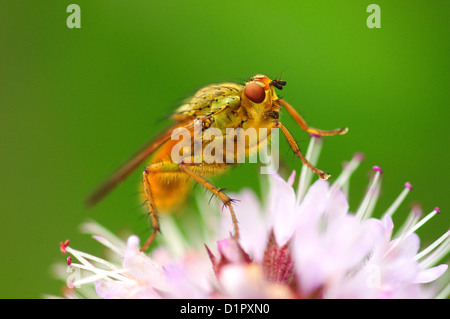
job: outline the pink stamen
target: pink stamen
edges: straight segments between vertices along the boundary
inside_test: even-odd
[[[353,155],[355,156],[353,156],[355,160],[360,161],[360,162],[365,160],[365,155],[363,153],[359,152],[355,154]]]
[[[371,168],[375,171],[379,172],[381,175],[383,173],[382,169],[378,166],[374,166]]]
[[[440,210],[439,207],[436,206],[434,209],[434,211],[438,214],[440,214]]]
[[[60,242],[59,244],[60,246],[60,250],[62,254],[66,254],[67,253],[66,249],[68,246],[70,242],[69,239],[65,240],[64,242]]]
[[[391,216],[396,212],[398,208],[404,200],[409,192],[413,189],[412,185],[408,182],[407,181],[404,185],[405,187],[397,198],[392,204],[386,212],[385,214]]]
[[[317,134],[312,133],[308,135],[311,137],[320,138],[321,138],[321,136]]]
[[[423,214],[423,212],[421,204],[417,202],[415,202],[414,204],[413,202],[412,209],[412,213],[417,217],[421,217]]]
[[[380,186],[380,176],[382,172],[381,168],[377,166],[373,166],[373,170],[377,172],[371,176],[372,180],[362,202],[359,207],[355,215],[357,219],[362,220],[368,218],[373,210],[375,204],[379,194]]]
[[[407,181],[404,185],[406,189],[407,187],[409,190],[413,190],[413,186],[408,182]]]
[[[67,259],[67,263],[70,267],[72,263],[72,261],[71,256],[68,256]]]

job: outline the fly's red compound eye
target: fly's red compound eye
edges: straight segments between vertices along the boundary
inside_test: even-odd
[[[265,99],[265,92],[264,88],[259,85],[255,83],[250,83],[248,84],[247,84],[244,90],[244,93],[248,99],[255,103],[260,103],[264,101]]]

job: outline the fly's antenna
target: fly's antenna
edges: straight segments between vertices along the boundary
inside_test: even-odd
[[[284,72],[282,72],[282,73],[278,79],[272,80],[269,84],[269,85],[274,86],[278,89],[281,90],[282,90],[285,85],[286,85],[286,81],[281,80],[281,78]]]

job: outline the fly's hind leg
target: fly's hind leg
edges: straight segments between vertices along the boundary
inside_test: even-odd
[[[234,238],[239,240],[239,234],[238,223],[232,205],[232,200],[222,192],[222,190],[216,187],[210,182],[195,172],[188,168],[188,164],[182,163],[178,164],[173,162],[165,163],[156,163],[146,167],[143,173],[143,179],[144,191],[149,212],[152,222],[153,232],[147,240],[141,250],[144,251],[149,248],[157,235],[160,231],[158,219],[158,212],[154,200],[148,176],[154,174],[185,174],[197,182],[210,191],[223,202],[224,205],[228,207],[231,215],[234,228]]]
[[[150,165],[145,168],[143,172],[143,184],[144,192],[149,213],[152,223],[152,233],[145,243],[141,249],[141,251],[147,250],[150,246],[159,232],[160,232],[160,228],[158,218],[158,211],[154,199],[149,180],[149,175],[163,174],[168,173],[181,173],[178,164],[169,162],[170,163],[165,163],[161,162]]]
[[[152,193],[150,184],[148,180],[148,169],[146,166],[143,173],[143,186],[149,213],[152,223],[152,233],[145,243],[141,250],[144,251],[150,247],[156,236],[160,231],[157,212]]]
[[[213,193],[217,197],[221,200],[224,205],[229,209],[231,216],[233,224],[234,230],[234,239],[239,240],[239,231],[238,222],[233,209],[232,204],[232,199],[222,192],[222,190],[213,185],[213,184],[195,172],[188,168],[188,164],[182,163],[179,166],[180,169],[188,175],[194,180]]]

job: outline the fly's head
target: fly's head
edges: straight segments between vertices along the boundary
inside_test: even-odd
[[[260,74],[254,76],[246,82],[241,98],[242,104],[250,113],[260,112],[261,113],[278,115],[279,107],[278,101],[279,99],[274,88],[281,90],[286,85],[286,81],[279,79],[272,80],[267,76]]]

